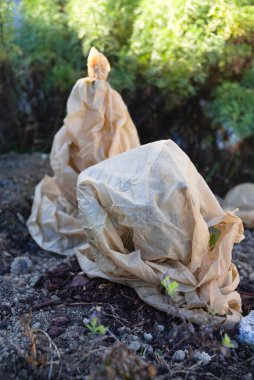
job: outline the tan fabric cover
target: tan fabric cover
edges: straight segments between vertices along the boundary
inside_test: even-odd
[[[237,208],[239,209],[236,213],[242,220],[244,224],[247,228],[254,228],[254,184],[250,183],[243,183],[231,189],[226,195],[222,203],[224,209],[234,210]]]
[[[244,239],[242,221],[232,213],[223,211],[215,197],[186,154],[173,142],[169,140],[147,144],[112,158],[89,168],[81,173],[78,180],[78,199],[82,225],[88,239],[87,245],[77,249],[77,256],[81,267],[87,275],[93,277],[98,276],[133,287],[144,301],[156,308],[201,324],[207,322],[210,318],[217,323],[227,322],[228,327],[240,319],[241,301],[239,294],[235,290],[239,281],[239,274],[231,258],[233,244]],[[167,295],[163,295],[159,287],[162,277],[166,273],[179,283],[179,292],[173,305]],[[215,225],[222,231],[213,251],[209,251],[209,240],[210,236],[208,228]],[[212,314],[217,314],[217,318],[211,318]]]
[[[118,93],[112,89],[106,80],[110,67],[106,58],[93,47],[88,58],[88,71],[89,77],[79,79],[73,88],[67,103],[67,114],[62,127],[55,136],[50,157],[51,164],[54,174],[53,178],[46,176],[36,187],[35,195],[31,215],[27,223],[29,231],[36,242],[43,248],[50,251],[66,255],[74,254],[74,248],[83,244],[86,239],[78,217],[76,193],[76,184],[79,173],[90,166],[110,157],[130,149],[139,145],[139,140],[136,129],[131,119],[126,106]]]

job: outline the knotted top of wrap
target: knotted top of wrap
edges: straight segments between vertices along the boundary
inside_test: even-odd
[[[110,70],[110,65],[107,59],[103,54],[98,52],[96,48],[92,47],[89,53],[88,58],[87,64],[88,70],[88,75],[90,79],[99,79],[106,80],[108,76],[108,74]]]

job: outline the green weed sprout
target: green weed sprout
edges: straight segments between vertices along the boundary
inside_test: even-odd
[[[166,293],[171,297],[173,298],[176,294],[179,287],[179,285],[177,281],[171,281],[168,275],[166,274],[161,281],[161,285],[165,288]]]
[[[98,321],[97,315],[96,311],[94,311],[89,319],[87,318],[85,318],[83,322],[84,322],[85,326],[89,329],[92,334],[100,334],[105,335],[107,331],[106,327],[102,324],[99,324]]]
[[[217,242],[220,236],[221,233],[222,232],[214,227],[210,227],[212,228],[209,228],[210,235],[209,244],[209,249],[212,251],[214,249]]]
[[[222,345],[226,348],[234,348],[234,346],[232,342],[231,341],[230,337],[228,336],[229,335],[225,333],[222,340]]]

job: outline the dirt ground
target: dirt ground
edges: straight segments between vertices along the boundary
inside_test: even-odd
[[[137,296],[133,290],[101,279],[90,279],[82,275],[75,257],[69,259],[41,250],[30,237],[25,224],[30,212],[35,186],[45,173],[50,173],[47,155],[40,154],[26,155],[9,154],[0,156],[0,378],[5,380],[14,379],[68,379],[111,380],[176,379],[194,380],[198,379],[249,380],[254,379],[254,350],[236,342],[237,329],[229,335],[236,348],[225,348],[222,344],[223,330],[217,330],[208,325],[200,327],[158,311],[143,303]],[[246,230],[246,239],[235,247],[233,257],[241,276],[239,291],[241,291],[245,315],[254,307],[254,252],[254,233]],[[90,333],[84,322],[84,318],[89,318],[96,307],[99,320],[107,329],[107,334],[101,335]],[[18,273],[14,260],[21,256],[22,273]]]

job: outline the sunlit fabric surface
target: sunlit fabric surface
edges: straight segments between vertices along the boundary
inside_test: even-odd
[[[186,154],[171,140],[148,144],[111,158],[87,169],[80,174],[78,181],[78,200],[83,229],[87,237],[87,244],[77,249],[77,256],[82,269],[90,277],[98,276],[133,287],[144,301],[156,308],[200,324],[206,323],[211,320],[231,326],[241,318],[241,297],[235,290],[239,282],[239,274],[232,260],[232,249],[235,242],[239,242],[244,238],[242,220],[230,212],[224,212],[213,194]],[[161,280],[165,274],[180,284],[173,303],[159,288]],[[212,225],[221,233],[214,247],[209,246],[210,234],[209,229]]]
[[[46,176],[36,187],[32,211],[27,223],[30,233],[39,246],[47,250],[65,255],[71,255],[75,253],[75,247],[83,245],[86,239],[78,215],[76,193],[76,186],[79,173],[85,169],[105,159],[126,151],[139,145],[139,140],[136,129],[131,119],[126,106],[118,93],[112,89],[106,80],[109,72],[110,66],[105,56],[92,47],[88,59],[88,77],[79,79],[72,90],[67,103],[67,114],[62,127],[55,136],[50,157],[51,166],[54,173],[53,177]]]

